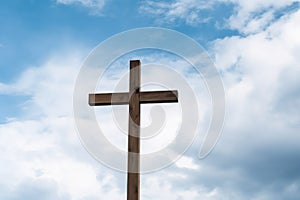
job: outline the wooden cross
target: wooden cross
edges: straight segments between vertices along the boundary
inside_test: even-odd
[[[109,93],[93,94],[89,94],[89,105],[92,106],[119,105],[129,104],[129,108],[128,149],[128,164],[127,187],[127,200],[140,200],[140,155],[140,105],[150,103],[169,103],[178,102],[178,90],[160,91],[152,91],[144,92],[140,91],[140,60],[130,60],[130,74],[129,93]]]

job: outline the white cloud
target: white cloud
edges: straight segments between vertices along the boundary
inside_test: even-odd
[[[57,0],[55,1],[59,4],[70,5],[79,5],[87,8],[90,9],[90,13],[93,15],[101,15],[101,12],[105,4],[105,0]]]
[[[230,17],[228,22],[228,26],[232,29],[238,30],[242,33],[249,34],[256,33],[264,29],[269,26],[272,21],[275,17],[274,15],[276,11],[277,11],[293,4],[294,3],[299,2],[299,0],[278,0],[274,1],[268,0],[263,1],[257,0],[252,1],[242,0],[230,0],[229,2],[233,3],[236,6],[234,7],[235,11]]]
[[[194,169],[194,170],[199,168],[200,167],[196,164],[194,162],[192,158],[186,156],[182,156],[177,162],[176,160],[176,166],[178,166],[180,168]]]
[[[2,166],[7,166],[0,169],[0,173],[5,181],[0,184],[12,189],[3,188],[1,193],[9,196],[14,193],[18,196],[22,196],[24,191],[20,189],[26,185],[32,192],[47,191],[48,198],[69,199],[87,199],[100,198],[104,195],[108,199],[124,199],[126,178],[125,173],[119,180],[115,172],[92,160],[80,143],[74,128],[72,116],[72,95],[74,84],[84,53],[71,50],[68,54],[60,52],[58,56],[53,56],[40,66],[30,67],[24,71],[14,84],[0,84],[0,94],[11,95],[24,95],[29,98],[22,106],[22,116],[16,116],[0,126],[0,148],[4,152],[0,160]],[[184,74],[186,62],[170,59],[166,57],[145,57],[140,58],[145,62],[153,63],[154,61],[176,67]],[[171,141],[172,133],[169,129],[161,140],[154,143],[145,144],[142,150],[151,151],[155,148],[163,146]],[[171,193],[170,189],[165,196],[176,197],[188,196],[192,199],[198,199],[197,189],[182,190],[177,193]],[[198,168],[191,158],[185,156],[177,165],[182,168],[196,170]],[[149,67],[143,75],[143,80],[162,74],[159,68],[151,71]],[[114,121],[107,117],[108,134],[112,131],[111,127],[115,126]],[[169,82],[176,83],[170,76],[162,76],[155,79],[163,78]],[[142,197],[149,195],[149,190],[143,189]],[[171,184],[167,179],[165,186],[167,191]],[[203,106],[201,116],[209,110]],[[105,83],[109,86],[113,85],[117,80]],[[198,82],[199,77],[194,76],[192,81]],[[199,87],[202,89],[206,87],[203,82]],[[177,119],[176,115],[172,114],[171,119]],[[178,125],[173,121],[172,128]],[[206,100],[202,99],[201,104],[205,104]],[[125,147],[126,143],[122,141],[121,145]],[[113,138],[113,142],[120,139]],[[155,194],[159,198],[160,192]],[[48,199],[44,195],[42,199]],[[203,90],[201,95],[205,96]],[[102,88],[110,88],[105,86]]]
[[[63,59],[57,56],[54,56],[47,61],[43,66],[31,67],[24,71],[21,77],[19,77],[15,83],[9,85],[0,83],[0,93],[5,94],[10,94],[27,95],[31,98],[24,104],[23,108],[26,113],[35,113],[35,115],[54,116],[64,116],[72,114],[72,106],[69,102],[72,97],[72,91],[76,76],[82,60],[82,55],[75,51],[70,51],[72,55],[68,55]]]
[[[30,99],[22,105],[22,116],[16,116],[16,118],[0,125],[0,141],[1,157],[0,162],[1,166],[0,173],[2,178],[0,182],[1,187],[0,191],[2,199],[21,199],[25,197],[29,199],[97,199],[105,196],[109,199],[120,199],[124,198],[124,194],[117,184],[119,183],[115,178],[114,172],[105,168],[99,163],[95,162],[87,153],[80,143],[78,136],[74,128],[74,123],[72,115],[72,96],[74,84],[84,53],[72,50],[67,54],[62,54],[51,58],[41,66],[31,67],[24,71],[18,81],[10,85],[1,84],[1,93],[8,94],[26,95]]]
[[[170,2],[161,2],[150,0],[146,0],[140,7],[141,13],[148,13],[150,16],[156,18],[157,23],[164,23],[176,25],[180,21],[193,26],[208,22],[212,16],[213,18],[216,12],[213,8],[217,5],[223,4],[226,5],[232,5],[234,11],[228,19],[224,19],[226,23],[220,28],[228,28],[236,30],[244,34],[250,34],[257,33],[264,30],[266,28],[272,23],[275,18],[275,13],[280,10],[292,5],[294,3],[299,2],[299,0],[275,0],[277,1],[267,0],[263,1],[259,0],[250,1],[246,0],[215,0],[211,1],[193,0],[177,0]],[[203,14],[203,11],[210,11],[209,14]],[[219,27],[221,22],[218,22]]]
[[[140,7],[140,13],[147,13],[152,16],[156,18],[158,23],[169,23],[174,24],[182,21],[189,25],[196,25],[200,23],[205,23],[209,21],[209,17],[202,18],[200,15],[202,10],[207,10],[212,9],[214,3],[213,1],[185,0],[179,0],[171,2],[148,1],[144,1]]]
[[[143,199],[149,200],[154,199],[185,199],[194,200],[203,199],[212,200],[223,199],[227,199],[226,197],[224,198],[217,188],[211,189],[206,188],[200,185],[192,187],[187,188],[183,186],[174,188],[172,182],[188,182],[189,180],[185,178],[177,177],[173,180],[169,178],[174,176],[170,173],[164,173],[158,171],[159,175],[145,175],[145,178],[142,177],[142,187],[146,189],[143,194]]]
[[[300,163],[291,164],[291,160],[299,156],[299,141],[298,127],[300,120],[299,116],[294,110],[300,110],[299,84],[299,71],[300,60],[297,54],[300,48],[300,42],[299,38],[300,30],[297,26],[300,20],[300,10],[286,16],[273,23],[264,31],[244,37],[230,37],[215,41],[215,56],[216,64],[222,73],[227,95],[227,118],[223,136],[213,153],[220,159],[228,156],[228,168],[235,171],[235,176],[240,173],[245,180],[239,180],[243,183],[253,184],[254,190],[258,189],[260,185],[265,188],[258,192],[254,199],[294,199],[299,193],[299,183],[300,177],[294,166],[299,167]],[[287,192],[289,187],[296,183],[297,189],[292,192]],[[238,177],[234,187],[242,189],[238,184]],[[288,173],[292,173],[295,175],[290,177]],[[275,177],[278,182],[273,182]],[[238,166],[238,170],[233,169]]]
[[[198,143],[194,144],[184,157],[173,166],[156,173],[142,176],[142,199],[293,199],[297,199],[300,193],[299,154],[299,113],[300,105],[299,84],[299,70],[300,30],[298,26],[300,19],[300,11],[286,15],[259,32],[243,37],[228,37],[214,42],[215,63],[222,73],[227,95],[227,119],[223,134],[215,149],[209,157],[200,161],[191,159],[198,151]],[[91,159],[80,144],[74,129],[72,114],[72,95],[74,82],[81,62],[83,53],[67,55],[63,54],[46,62],[42,66],[30,68],[13,85],[1,84],[0,89],[1,94],[25,94],[31,98],[24,105],[24,118],[17,117],[0,126],[0,145],[1,153],[0,166],[1,184],[0,199],[10,199],[22,196],[31,197],[29,192],[25,196],[23,188],[44,194],[53,199],[89,199],[106,197],[108,199],[121,199],[125,197],[126,176],[114,172]]]
[[[93,198],[100,197],[105,194],[113,199],[121,199],[123,195],[116,184],[117,182],[111,174],[109,169],[105,174],[102,174],[107,169],[101,169],[101,165],[92,161],[81,145],[73,128],[73,120],[70,118],[55,118],[52,117],[39,120],[27,120],[11,122],[0,126],[1,149],[2,151],[0,163],[2,167],[0,173],[3,179],[0,184],[9,187],[10,191],[2,189],[1,193],[9,196],[13,195],[22,196],[22,192],[30,192],[35,194],[39,191],[37,187],[29,188],[32,191],[27,191],[19,190],[20,187],[28,186],[31,182],[38,183],[38,187],[45,187],[50,180],[55,185],[56,189],[48,194],[41,194],[41,196],[36,196],[37,199],[48,199],[46,195],[52,195],[57,192],[68,196],[72,199]],[[98,179],[98,174],[101,174],[101,179]],[[105,190],[109,187],[109,191]]]
[[[300,84],[299,80],[300,70],[300,59],[298,55],[300,47],[300,30],[298,26],[300,19],[300,10],[288,13],[260,31],[243,37],[235,36],[214,41],[213,51],[216,64],[222,74],[226,89],[227,101],[227,115],[223,135],[210,156],[203,160],[193,162],[198,168],[192,170],[188,168],[190,160],[185,157],[174,166],[152,175],[145,175],[143,188],[148,188],[145,192],[145,197],[149,199],[153,196],[157,198],[174,199],[183,197],[184,190],[189,199],[269,199],[298,199],[300,192],[300,175],[298,171],[300,163],[297,159],[300,151],[299,144],[300,138],[299,134]],[[193,156],[195,144],[185,156]],[[157,189],[161,194],[154,193]]]
[[[3,189],[2,193],[9,196],[15,193],[21,193],[16,195],[22,196],[23,192],[20,188],[26,185],[33,191],[47,191],[48,198],[75,199],[84,199],[101,198],[102,195],[109,199],[122,199],[125,195],[123,187],[126,181],[125,175],[119,180],[117,179],[118,175],[112,170],[106,169],[99,163],[93,161],[87,153],[80,143],[74,128],[72,113],[72,94],[76,77],[83,58],[83,53],[72,50],[67,54],[60,52],[58,56],[53,56],[40,66],[30,67],[24,71],[15,83],[9,84],[1,83],[0,88],[1,94],[10,95],[25,95],[29,99],[20,107],[23,109],[22,116],[18,116],[0,125],[0,148],[4,152],[1,158],[1,165],[8,167],[1,168],[0,172],[5,182],[0,181],[0,185],[4,185],[12,189]],[[152,151],[156,146],[160,147],[171,141],[167,138],[173,137],[169,130],[161,140],[153,144],[145,144],[144,150]],[[196,164],[188,158],[178,163],[180,167],[193,169],[197,169]],[[143,77],[143,81],[149,76],[154,76],[160,72],[148,70]],[[111,127],[115,126],[114,121],[110,118],[106,117],[108,129],[111,134]],[[173,66],[180,66],[181,71],[185,69],[181,66],[186,62],[179,62],[175,60],[170,64]],[[181,191],[179,195],[190,194],[192,199],[195,195],[195,190],[190,191]],[[168,58],[159,58],[160,64],[171,62]],[[118,80],[105,82],[109,86],[113,85]],[[148,62],[156,61],[157,56],[153,58],[148,58]],[[169,76],[164,76],[169,82],[174,83]],[[122,140],[122,147],[127,144]],[[113,138],[113,142],[120,139]],[[176,127],[176,123],[171,126],[176,128]],[[176,114],[172,117],[176,119]],[[43,199],[48,199],[44,195]],[[146,62],[146,56],[143,60]]]

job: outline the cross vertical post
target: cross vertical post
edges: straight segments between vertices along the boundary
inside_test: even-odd
[[[139,172],[140,166],[140,160],[139,156],[140,150],[140,60],[134,60],[130,62],[130,73],[129,96],[129,116],[128,139],[128,173],[127,186],[128,184],[127,191],[127,200],[140,200],[140,176]]]

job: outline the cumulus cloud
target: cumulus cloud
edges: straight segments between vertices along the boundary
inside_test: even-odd
[[[50,200],[55,199],[62,200],[66,200],[71,198],[70,196],[62,191],[60,191],[55,181],[54,181],[50,179],[41,179],[37,180],[31,179],[27,179],[17,185],[17,187],[9,194],[5,193],[7,191],[1,191],[5,194],[2,193],[2,199],[9,199],[14,200],[29,199],[36,200],[41,199]]]
[[[200,141],[196,141],[189,151],[173,166],[155,173],[142,175],[142,199],[237,199],[241,200],[254,199],[284,199],[295,200],[299,198],[300,191],[299,132],[300,119],[298,112],[300,108],[299,68],[300,32],[299,26],[300,18],[300,11],[295,11],[287,14],[266,27],[245,36],[234,36],[214,41],[212,49],[214,60],[222,75],[226,89],[227,101],[227,118],[222,137],[213,152],[205,160],[197,160],[196,155],[199,149]],[[16,118],[0,125],[0,147],[1,151],[0,170],[1,179],[0,199],[18,199],[22,197],[44,199],[102,199],[124,199],[125,193],[126,175],[116,173],[91,159],[82,147],[75,133],[72,116],[72,93],[76,76],[84,53],[53,57],[41,66],[33,67],[25,71],[18,81],[12,84],[0,84],[0,93],[7,95],[15,93],[29,97],[23,107],[26,116]],[[248,2],[249,11],[257,10],[256,6]],[[207,101],[201,104],[204,108]],[[266,16],[266,22],[270,17]],[[277,6],[282,7],[283,3]]]
[[[230,37],[215,41],[215,57],[216,63],[223,75],[227,96],[227,119],[223,137],[215,152],[222,164],[225,170],[235,170],[235,175],[240,174],[233,187],[258,199],[262,198],[271,199],[295,199],[299,192],[299,183],[300,177],[298,171],[300,163],[294,159],[298,157],[300,151],[298,142],[300,138],[298,132],[300,119],[291,107],[299,111],[300,106],[299,101],[299,80],[294,77],[300,74],[299,67],[300,59],[296,55],[300,45],[299,39],[296,35],[300,34],[300,30],[296,25],[300,20],[300,10],[281,18],[264,31],[247,37]],[[251,185],[248,189],[241,187],[237,183]],[[258,192],[254,196],[254,191]]]
[[[233,3],[235,11],[228,20],[228,26],[239,31],[244,36],[238,35],[214,41],[211,52],[223,78],[226,89],[227,115],[223,134],[215,149],[209,157],[201,161],[192,160],[192,164],[188,159],[183,163],[193,166],[193,162],[199,167],[192,170],[187,167],[180,166],[180,161],[167,172],[157,172],[163,177],[168,177],[162,187],[179,192],[176,197],[180,197],[179,191],[184,185],[187,192],[197,184],[196,196],[190,198],[198,199],[201,195],[211,193],[211,199],[297,199],[300,192],[300,176],[299,172],[300,164],[297,160],[299,156],[299,128],[300,120],[298,112],[300,108],[299,67],[300,62],[298,54],[300,46],[298,25],[300,21],[300,12],[296,1],[223,1],[227,3]],[[142,7],[144,11],[170,22],[176,22],[176,20],[185,20],[192,10],[182,5],[182,11],[177,11],[175,6],[179,3],[193,4],[193,1],[174,1],[168,4],[155,1],[148,1]],[[185,154],[193,158],[193,154],[196,150],[195,145]],[[168,176],[174,172],[174,177]]]
[[[72,94],[75,80],[82,62],[84,53],[72,50],[68,53],[53,56],[40,66],[28,67],[14,83],[8,84],[1,83],[0,90],[1,95],[14,95],[27,96],[21,107],[23,114],[0,125],[0,147],[3,151],[0,162],[4,167],[0,171],[4,182],[0,181],[0,185],[6,185],[2,189],[3,198],[14,199],[24,196],[48,199],[54,198],[63,199],[101,198],[103,196],[108,199],[124,199],[125,192],[126,174],[118,174],[112,170],[105,167],[91,159],[81,144],[74,128],[72,108]],[[152,151],[156,148],[161,148],[172,141],[173,130],[176,125],[176,114],[167,121],[173,120],[172,129],[165,130],[163,136],[153,142],[144,143],[143,151]],[[186,71],[185,67],[187,63],[164,56],[155,56],[140,57],[144,63],[158,61],[159,64],[168,64],[179,68],[183,75]],[[103,78],[100,90],[111,89],[118,80],[120,73],[128,70],[128,57],[125,63],[121,63],[122,70],[112,70],[107,76]],[[179,168],[198,169],[192,158],[184,157],[178,164]],[[106,113],[101,112],[101,117],[105,120],[105,124],[108,128],[109,137],[115,134],[110,134],[115,126],[113,119]],[[160,68],[153,70],[149,67],[143,74],[143,80],[148,79],[162,73]],[[116,135],[112,142],[120,142],[122,147],[126,145],[126,138],[124,134]],[[171,194],[180,196],[191,193],[191,198],[196,196],[196,189],[189,191],[180,190],[178,194]],[[175,81],[168,76],[160,76],[155,79],[164,78],[171,83]],[[151,122],[151,118],[147,120],[147,112],[145,116],[144,122]],[[203,107],[201,115],[208,109]],[[169,189],[170,183],[166,183],[166,189]],[[21,188],[28,188],[27,193]],[[147,196],[147,191],[141,195]],[[168,190],[166,196],[172,193]],[[114,80],[110,80],[113,74]],[[172,112],[174,107],[170,107]]]
[[[105,0],[57,0],[55,1],[59,4],[70,5],[77,5],[85,7],[89,9],[90,10],[90,14],[95,15],[101,15],[101,12],[105,4]]]
[[[189,182],[189,178],[183,177],[179,174],[174,173],[163,173],[165,174],[160,173],[161,176],[157,176],[157,175],[149,177],[145,174],[145,178],[142,178],[142,187],[148,189],[144,191],[143,198],[147,200],[156,199],[179,199],[177,200],[186,199],[194,200],[201,199],[214,200],[223,198],[222,194],[216,189],[211,190],[200,185],[195,186],[193,187],[187,188],[181,185],[181,187],[174,187],[171,182]],[[161,177],[164,177],[163,181]]]
[[[2,194],[10,198],[18,198],[25,194],[21,188],[26,186],[30,191],[26,194],[28,198],[35,194],[37,198],[78,199],[86,198],[91,199],[104,197],[110,199],[124,199],[125,192],[126,174],[118,174],[111,170],[92,160],[80,143],[74,128],[72,114],[72,94],[75,80],[83,58],[83,53],[72,50],[68,53],[53,56],[40,66],[28,67],[14,83],[8,84],[2,83],[0,89],[1,94],[26,96],[27,98],[21,106],[23,114],[0,125],[0,147],[4,153],[1,157],[1,164],[8,166],[0,169],[4,181],[0,184],[7,186],[2,188]],[[167,108],[168,120],[173,123],[163,128],[163,137],[157,136],[150,138],[151,141],[143,141],[142,152],[151,152],[164,147],[172,141],[178,123],[176,112],[174,115],[174,107],[163,105]],[[149,63],[165,64],[176,68],[180,74],[189,75],[188,63],[165,54],[155,54],[139,56],[144,64]],[[106,90],[111,91],[120,77],[120,73],[127,72],[129,58],[125,57],[122,62],[118,64],[114,63],[114,67],[103,77],[99,91]],[[107,129],[106,135],[111,138],[112,143],[119,143],[121,147],[126,145],[126,138],[124,134],[119,135],[113,133],[116,129],[116,124],[108,112],[100,112],[100,122],[106,124],[102,127]],[[175,83],[173,76],[162,75],[167,72],[160,68],[149,65],[143,71],[143,81],[163,80],[173,84]],[[165,196],[176,197],[188,196],[192,199],[197,199],[199,195],[196,188],[189,190],[179,190],[177,194],[170,191],[171,183],[167,179],[163,186],[166,190]],[[199,85],[199,76],[191,76],[191,83],[202,98],[199,105],[209,105],[208,95],[203,82]],[[181,159],[177,165],[180,169],[197,170],[198,167],[192,158],[188,156]],[[147,184],[152,182],[147,180],[142,196],[146,198],[150,194],[152,186]],[[143,122],[151,124],[151,120],[148,116],[149,107],[143,110]],[[204,115],[208,112],[209,108],[201,106],[201,121],[204,120]],[[159,198],[160,192],[152,195]],[[154,177],[153,181],[159,181],[158,177]],[[122,85],[124,90],[129,88]],[[193,156],[198,155],[195,151]]]
[[[115,180],[117,175],[112,171],[105,168],[93,160],[87,153],[82,146],[74,128],[74,122],[72,116],[72,95],[75,79],[85,53],[72,50],[66,54],[50,57],[42,66],[30,67],[22,73],[17,82],[10,84],[1,84],[1,93],[7,95],[25,95],[27,98],[20,108],[23,109],[22,116],[15,116],[16,118],[0,125],[0,147],[2,152],[0,162],[1,166],[0,173],[2,178],[0,182],[1,188],[1,199],[90,199],[101,199],[104,195],[109,199],[120,199],[124,198],[124,190],[118,186],[119,182]]]

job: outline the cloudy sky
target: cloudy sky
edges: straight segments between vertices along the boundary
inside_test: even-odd
[[[10,200],[25,199],[60,199],[90,200],[97,199],[126,199],[126,174],[116,171],[99,163],[82,146],[76,130],[73,115],[73,93],[75,82],[81,66],[91,50],[101,42],[115,34],[134,28],[151,27],[161,27],[176,30],[192,38],[207,50],[222,78],[225,90],[226,102],[226,116],[222,134],[213,151],[204,159],[198,159],[199,151],[206,131],[199,131],[198,135],[191,147],[175,164],[154,173],[144,174],[141,179],[141,199],[164,199],[255,200],[297,200],[300,195],[300,115],[300,0],[214,0],[210,1],[198,0],[182,0],[164,1],[144,0],[140,1],[94,0],[5,0],[0,7],[0,159],[0,199]],[[190,82],[199,99],[200,109],[204,114],[200,115],[200,130],[204,130],[209,122],[210,104],[206,95],[201,93],[201,88],[205,86],[199,77],[191,77]],[[109,118],[103,119],[103,110],[95,109],[99,121],[105,120],[106,136],[121,149],[126,149],[126,135],[119,134],[114,121]],[[158,61],[175,67],[184,66],[184,62],[167,54],[150,52],[148,57],[144,52],[140,57],[144,63]],[[97,88],[110,89],[115,83],[108,72],[105,83]],[[114,78],[118,80],[118,73],[128,70],[128,65],[111,69],[111,73],[117,74]],[[167,131],[171,135],[163,135],[160,140],[167,142],[174,137],[173,130],[167,126]],[[145,143],[143,151],[151,151],[149,144]],[[149,123],[146,116],[142,123]],[[157,148],[166,145],[162,142]],[[173,125],[181,124],[178,120]]]

